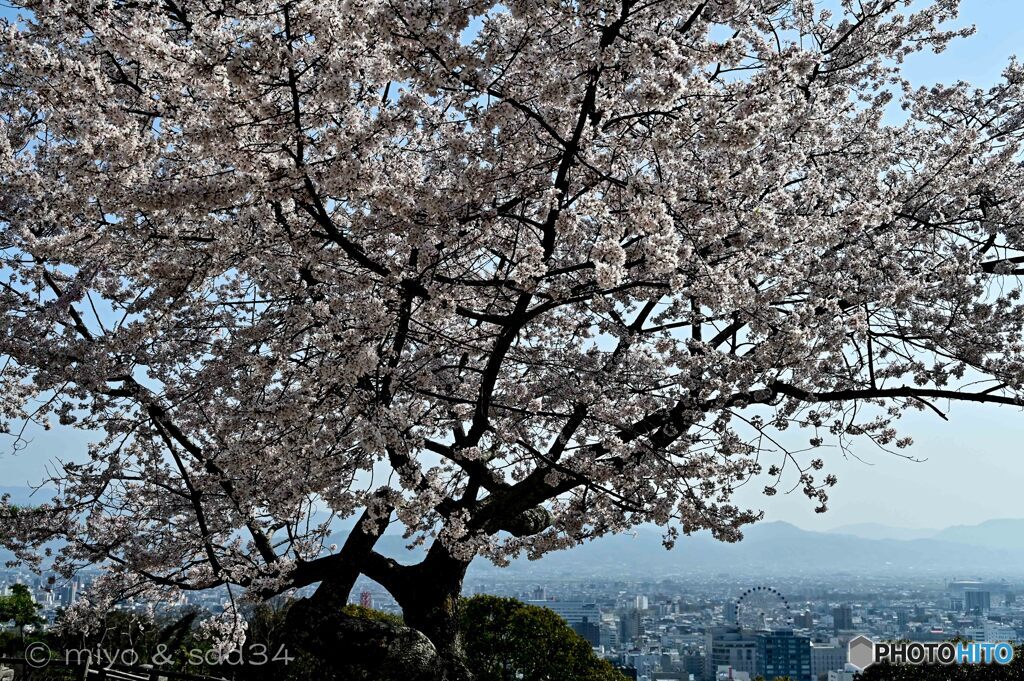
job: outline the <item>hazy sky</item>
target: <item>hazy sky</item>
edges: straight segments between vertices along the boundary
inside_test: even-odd
[[[856,451],[861,460],[843,458],[839,453],[826,455],[826,469],[839,477],[839,484],[832,492],[829,513],[814,515],[812,503],[797,493],[766,498],[759,493],[764,483],[757,482],[740,492],[739,502],[767,510],[767,520],[783,520],[812,529],[824,529],[851,523],[874,522],[907,527],[940,527],[1006,517],[1024,517],[1024,445],[1024,410],[963,404],[953,405],[948,423],[929,413],[915,414],[902,420],[902,429],[914,437],[916,445],[908,452],[924,462],[912,462],[875,449],[870,443],[861,443]],[[1024,3],[1019,0],[963,0],[960,24],[976,24],[976,36],[956,43],[941,55],[921,54],[909,59],[904,72],[918,85],[964,80],[986,87],[997,80],[1004,65],[1024,39]],[[31,431],[31,445],[17,453],[12,453],[9,439],[0,440],[0,485],[23,485],[41,476],[46,462],[55,458],[82,458],[86,440],[76,433]],[[12,14],[0,4],[0,16]]]

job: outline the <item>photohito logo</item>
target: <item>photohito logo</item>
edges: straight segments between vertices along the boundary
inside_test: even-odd
[[[889,662],[895,664],[993,664],[1006,665],[1012,661],[1014,654],[1013,645],[1007,642],[910,642],[906,641],[886,642],[876,642],[866,636],[860,635],[850,641],[848,648],[848,662],[862,671],[874,663]]]

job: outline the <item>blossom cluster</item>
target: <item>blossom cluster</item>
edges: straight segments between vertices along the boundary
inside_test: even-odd
[[[917,90],[900,76],[900,63],[916,50],[939,50],[968,31],[947,31],[957,0],[938,0],[910,13],[882,0],[845,3],[833,13],[808,0],[539,1],[413,0],[150,2],[24,0],[25,18],[0,30],[0,425],[18,443],[26,422],[77,428],[95,435],[87,456],[55,468],[56,501],[32,512],[0,506],[0,537],[25,557],[51,539],[64,539],[60,569],[105,562],[122,584],[171,592],[237,583],[263,595],[295,587],[325,555],[337,520],[362,516],[352,535],[367,536],[394,517],[411,542],[438,545],[463,563],[480,554],[500,564],[650,522],[666,527],[666,542],[704,528],[729,541],[761,513],[734,505],[733,490],[752,478],[765,478],[765,493],[796,487],[822,512],[835,478],[826,468],[856,442],[900,449],[911,443],[895,426],[905,409],[944,410],[951,399],[1018,405],[1024,380],[1024,310],[1021,303],[1023,69],[1010,63],[1000,84],[984,92],[962,83]],[[886,117],[894,102],[906,111],[899,123]]]

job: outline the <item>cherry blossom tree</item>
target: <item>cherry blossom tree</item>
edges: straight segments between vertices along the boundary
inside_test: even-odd
[[[899,75],[903,58],[971,33],[947,28],[958,1],[843,0],[830,9],[808,0],[403,0],[18,0],[24,18],[2,27],[0,69],[0,422],[18,445],[28,424],[57,424],[92,434],[88,457],[52,467],[55,500],[35,508],[2,507],[3,542],[25,560],[38,562],[42,544],[60,538],[56,567],[67,572],[101,562],[109,575],[85,604],[98,609],[119,598],[234,585],[256,599],[319,584],[305,611],[330,618],[362,573],[385,585],[444,660],[439,675],[466,679],[455,605],[467,565],[477,556],[502,564],[650,522],[665,528],[665,542],[701,529],[729,542],[761,514],[731,501],[737,485],[796,486],[823,512],[834,480],[825,463],[858,442],[902,449],[912,442],[894,426],[908,408],[944,413],[956,400],[1020,406],[1024,376],[1024,311],[1021,306],[1023,68],[1012,61],[998,86],[982,91],[964,83],[916,90]],[[421,564],[401,565],[374,552],[375,541],[393,523],[427,551]],[[337,519],[356,521],[341,548],[324,547]]]

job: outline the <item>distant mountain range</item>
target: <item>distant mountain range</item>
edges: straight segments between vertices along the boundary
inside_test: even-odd
[[[845,534],[868,539],[884,539],[911,540],[931,538],[939,533],[939,529],[929,529],[894,527],[876,523],[860,523],[841,526],[827,531],[832,534]]]
[[[497,576],[602,577],[616,576],[655,577],[731,574],[778,575],[846,574],[869,575],[925,574],[946,577],[971,575],[996,576],[1024,576],[1024,519],[1002,519],[971,526],[956,526],[938,530],[915,530],[875,524],[848,525],[826,532],[807,531],[785,522],[763,522],[747,527],[743,541],[733,544],[718,542],[705,532],[681,538],[671,552],[663,548],[658,528],[642,527],[630,534],[606,537],[568,550],[552,553],[537,561],[517,559],[507,568],[498,568],[483,560],[476,560],[470,570],[475,577]],[[402,562],[417,562],[423,555],[422,548],[410,551],[401,536],[386,534],[377,545],[379,551]],[[0,494],[9,492],[16,503],[39,503],[39,494],[33,497],[26,488],[0,488]],[[341,530],[330,540],[341,545],[347,533]],[[0,549],[0,563],[11,556]]]
[[[572,573],[608,574],[612,570],[623,574],[660,576],[719,573],[796,575],[801,574],[905,574],[909,572],[947,576],[967,574],[1003,575],[1024,574],[1024,549],[1017,546],[968,545],[941,537],[913,539],[871,539],[849,535],[806,531],[785,522],[765,522],[746,528],[744,540],[734,544],[721,543],[704,533],[681,539],[671,552],[661,546],[658,532],[643,528],[632,537],[624,536],[608,538],[545,558],[536,566],[541,569]],[[1024,520],[1017,520],[1014,544],[1018,544],[1024,533]]]
[[[497,568],[482,560],[474,562],[470,573],[479,578],[488,574],[590,577],[608,576],[657,577],[723,574],[778,575],[848,574],[865,575],[904,575],[908,573],[946,577],[970,575],[1001,576],[1024,576],[1024,519],[986,522],[974,527],[956,527],[934,532],[932,537],[921,537],[907,532],[907,538],[891,538],[900,535],[899,528],[877,527],[874,539],[843,532],[812,532],[784,522],[764,522],[745,528],[743,540],[732,545],[716,541],[707,532],[681,538],[670,551],[663,548],[657,528],[642,527],[630,534],[606,537],[565,551],[550,554],[538,561],[516,560],[507,568]],[[422,557],[422,551],[407,551],[401,537],[384,536],[377,549],[401,562],[414,562]],[[341,534],[334,539],[340,544],[345,538]]]

